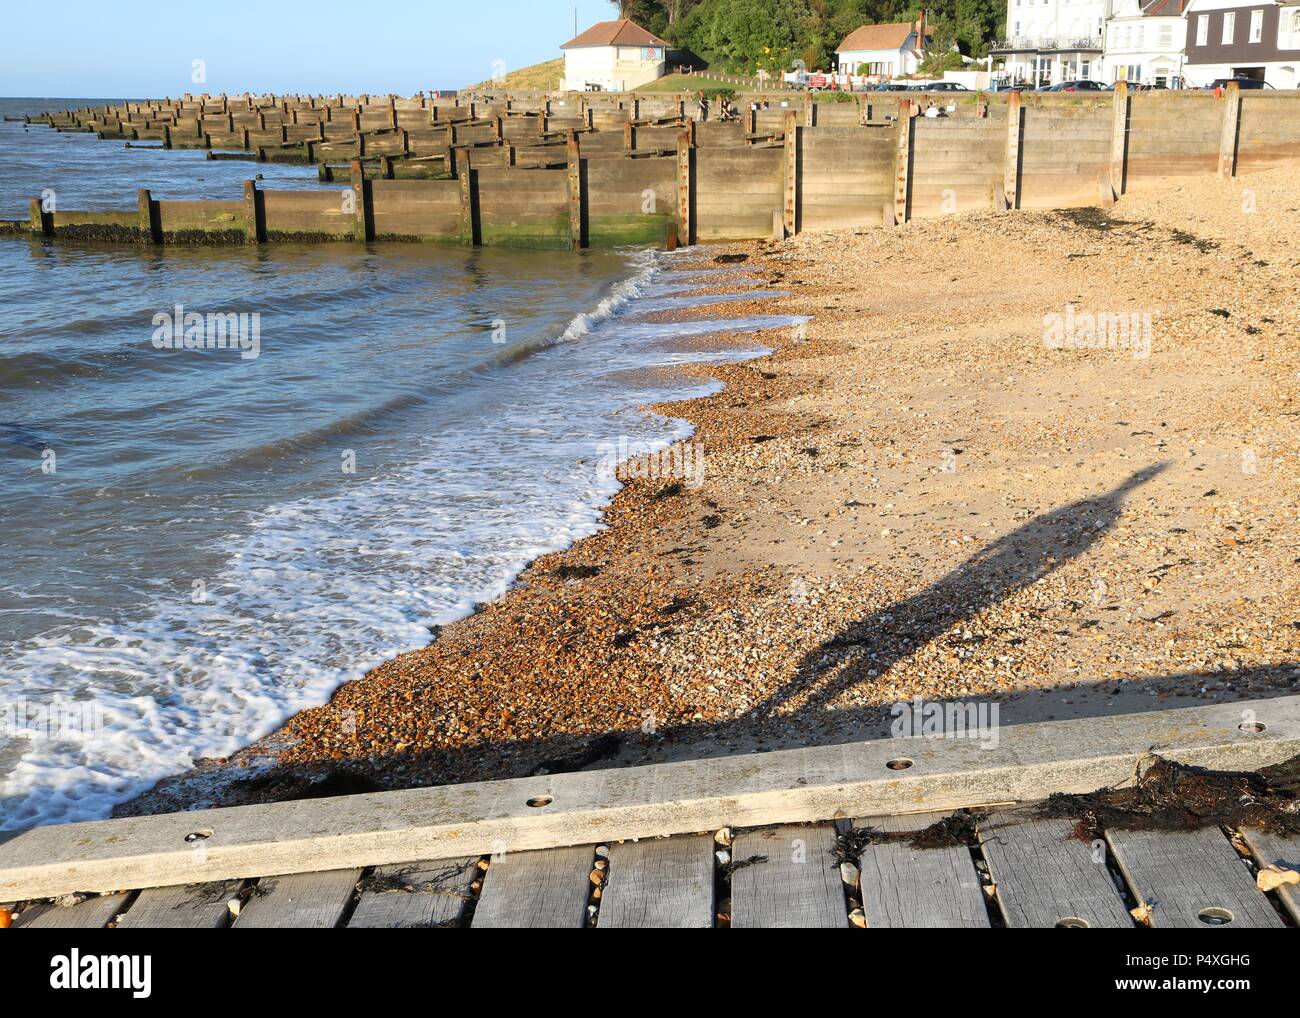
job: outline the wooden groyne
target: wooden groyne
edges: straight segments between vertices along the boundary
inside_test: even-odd
[[[223,201],[171,201],[140,190],[136,209],[93,212],[46,208],[34,198],[29,221],[7,225],[7,232],[137,243],[254,243],[284,241],[420,241],[558,248],[767,239],[809,230],[888,224],[976,209],[1054,208],[1112,202],[1130,188],[1213,172],[1225,177],[1300,160],[1300,95],[1295,92],[1130,92],[1121,85],[1113,94],[861,94],[837,103],[788,93],[739,98],[739,119],[698,121],[686,96],[496,96],[408,100],[366,97],[166,100],[32,118],[56,129],[262,159],[315,163],[321,178],[347,187],[307,190],[262,189],[248,180],[242,194]]]

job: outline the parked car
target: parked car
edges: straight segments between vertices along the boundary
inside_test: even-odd
[[[1204,87],[1208,90],[1215,90],[1226,87],[1230,84],[1235,82],[1241,90],[1249,89],[1256,90],[1274,88],[1261,79],[1241,77],[1232,77],[1230,78],[1219,78]]]
[[[1032,87],[1024,82],[1000,82],[993,87],[992,91],[997,92],[1020,92]]]
[[[873,90],[883,92],[904,91],[909,90],[909,84],[898,82],[886,81],[878,84]]]
[[[961,83],[948,81],[941,81],[925,87],[933,91],[958,92],[967,92],[971,90]]]
[[[1091,80],[1084,80],[1080,79],[1060,82],[1052,85],[1041,86],[1034,91],[1039,92],[1066,92],[1070,93],[1088,91],[1110,91],[1111,87],[1103,83]]]

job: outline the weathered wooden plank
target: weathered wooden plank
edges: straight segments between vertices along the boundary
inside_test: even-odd
[[[611,846],[609,879],[602,896],[599,913],[599,928],[708,928],[713,926],[715,917],[714,888],[714,843],[710,836],[701,835],[621,843]]]
[[[50,903],[44,903],[28,908],[15,918],[13,924],[15,928],[72,929],[94,929],[103,928],[124,910],[129,894],[122,893],[92,897],[75,905],[63,907]]]
[[[1194,928],[1219,925],[1253,928],[1272,928],[1284,925],[1266,897],[1258,891],[1242,859],[1217,827],[1190,832],[1146,831],[1108,831],[1105,837],[1136,899],[1152,907],[1151,926],[1169,928]]]
[[[1153,744],[1171,759],[1200,766],[1247,770],[1282,762],[1300,751],[1300,696],[1249,702],[1266,730],[1248,734],[1240,728],[1240,703],[1003,727],[998,746],[985,749],[973,740],[883,739],[733,757],[551,775],[36,828],[11,834],[0,846],[0,900],[29,900],[82,891],[103,891],[399,863],[413,858],[493,852],[503,841],[515,851],[735,827],[825,820],[852,802],[862,814],[874,815],[967,807],[989,802],[1030,801],[1054,792],[1087,792],[1126,781]],[[186,838],[203,830],[207,850],[200,858]],[[889,768],[889,762],[904,755],[914,763],[904,771]]]
[[[227,926],[231,918],[228,902],[237,897],[243,885],[243,881],[225,881],[203,884],[154,888],[142,891],[118,924],[118,928],[219,928]]]
[[[1052,928],[1061,927],[1118,928],[1133,927],[1132,918],[1105,862],[1105,853],[1075,837],[1073,820],[1026,820],[1011,812],[1001,812],[983,820],[978,827],[982,850],[996,888],[996,900],[1008,928]]]
[[[472,924],[476,928],[580,928],[585,926],[587,905],[592,885],[590,879],[594,861],[594,850],[588,846],[527,852],[509,852],[493,860],[487,872]]]
[[[1285,837],[1242,828],[1241,834],[1259,866],[1275,865],[1300,872],[1300,836]],[[1300,924],[1300,884],[1287,884],[1279,887],[1276,892],[1286,910],[1296,922]]]
[[[734,841],[732,856],[734,868],[731,881],[732,928],[844,928],[848,926],[847,905],[839,870],[831,853],[835,842],[835,829],[827,824],[810,827],[788,826],[743,834]]]
[[[348,924],[348,928],[413,928],[453,926],[460,922],[471,895],[470,886],[479,874],[479,857],[427,861],[381,868],[361,884],[362,893]]]
[[[862,902],[868,928],[988,928],[990,923],[979,878],[968,848],[959,846],[930,849],[916,849],[902,841],[868,845],[859,858]],[[855,821],[856,826],[874,828],[887,833],[917,832],[942,819],[944,812],[885,817],[870,817]]]
[[[357,869],[331,871],[268,877],[261,879],[234,924],[236,928],[333,928],[338,924],[353,896],[362,871]]]

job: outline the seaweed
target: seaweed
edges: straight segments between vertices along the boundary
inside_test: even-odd
[[[1151,755],[1139,763],[1135,782],[1130,787],[1111,787],[1084,794],[1059,793],[1023,809],[1032,817],[1076,820],[1074,837],[1091,842],[1108,829],[1186,831],[1210,827],[1248,827],[1279,835],[1300,834],[1300,810],[1295,789],[1300,783],[1300,756],[1256,773],[1209,770]]]

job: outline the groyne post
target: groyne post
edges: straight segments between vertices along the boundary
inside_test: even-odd
[[[899,103],[894,163],[894,190],[892,214],[893,225],[900,225],[908,221],[909,214],[909,203],[913,148],[912,141],[914,105],[911,99],[901,99]]]
[[[150,189],[139,189],[137,193],[139,216],[139,228],[142,235],[149,243],[157,244],[162,242],[162,235],[160,219],[158,215],[156,203],[152,199]]]
[[[792,110],[785,115],[783,201],[783,214],[782,221],[785,237],[794,236],[798,228],[798,171],[800,131],[797,114]]]
[[[355,215],[354,233],[357,240],[364,243],[374,240],[374,227],[371,209],[369,183],[365,177],[363,164],[360,159],[352,159],[350,166],[350,182],[353,193],[353,200]]]
[[[1116,81],[1113,99],[1112,130],[1109,165],[1109,181],[1112,194],[1111,201],[1115,201],[1125,193],[1126,185],[1127,143],[1130,100],[1126,80]]]
[[[568,239],[570,250],[586,247],[583,228],[583,216],[584,200],[582,174],[582,164],[579,137],[575,129],[570,128],[567,133],[566,155],[567,162],[566,188],[568,211]]]
[[[481,234],[474,172],[471,160],[470,149],[456,150],[456,174],[460,187],[460,208],[462,243],[469,245],[477,245],[481,243]]]
[[[1020,91],[1012,91],[1007,95],[1007,126],[1003,183],[1003,199],[1006,209],[1011,210],[1018,208],[1023,147],[1023,135],[1024,113]]]
[[[1221,179],[1229,179],[1236,176],[1238,140],[1241,104],[1239,85],[1235,82],[1230,82],[1223,95],[1224,103],[1219,151],[1218,174]]]
[[[265,238],[265,227],[263,206],[254,180],[245,180],[243,186],[243,193],[245,224],[246,235],[249,243],[261,243]]]
[[[691,126],[686,126],[679,130],[677,148],[677,196],[678,238],[683,245],[690,246],[693,242],[692,192],[693,142]]]

